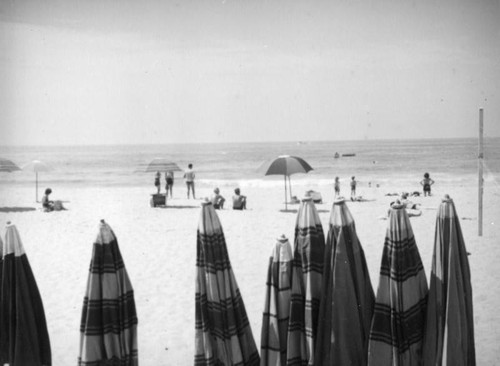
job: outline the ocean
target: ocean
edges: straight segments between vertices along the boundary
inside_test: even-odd
[[[21,167],[33,160],[40,160],[54,167],[52,171],[39,173],[38,180],[40,189],[59,185],[96,186],[153,186],[154,173],[137,172],[138,168],[147,164],[155,157],[166,158],[176,163],[184,170],[190,162],[195,166],[197,184],[204,186],[226,185],[231,186],[241,185],[266,186],[283,184],[283,176],[264,176],[257,170],[264,162],[282,155],[300,156],[314,168],[307,174],[292,175],[292,182],[307,184],[313,181],[319,184],[331,184],[337,175],[346,185],[351,176],[355,176],[360,185],[377,184],[383,185],[395,180],[415,183],[416,189],[425,172],[429,172],[431,177],[437,182],[444,180],[459,184],[477,184],[478,154],[478,143],[476,138],[464,139],[383,140],[349,141],[237,143],[145,145],[97,146],[0,146],[0,157],[9,159]],[[500,179],[500,138],[489,138],[484,141],[485,180],[497,183]],[[11,185],[34,185],[35,172],[21,171],[10,173],[0,173],[0,186]],[[182,183],[182,172],[176,172],[176,183]],[[343,157],[342,154],[356,154],[350,157]],[[341,157],[335,158],[337,152]]]

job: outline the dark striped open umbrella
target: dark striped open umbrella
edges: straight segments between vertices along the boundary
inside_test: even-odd
[[[435,239],[426,322],[426,328],[424,340],[423,365],[436,366],[472,366],[476,364],[475,355],[472,291],[470,272],[466,249],[459,220],[452,200],[447,195],[439,207],[436,222]]]
[[[324,233],[317,210],[311,198],[305,198],[301,203],[298,213],[295,230],[294,256],[292,268],[292,288],[287,348],[287,363],[291,365],[313,365],[315,344],[321,294],[325,243]]]
[[[286,361],[288,324],[291,294],[291,269],[293,257],[291,246],[287,238],[283,236],[277,240],[277,241],[270,258],[266,286],[266,294],[262,325],[261,338],[261,366],[286,366]]]
[[[426,277],[407,212],[403,204],[394,204],[391,208],[382,257],[379,282],[369,340],[368,365],[373,366],[387,365],[402,366],[413,366],[421,364],[422,352],[422,343],[424,332],[426,307],[428,291]]]
[[[78,365],[109,365],[132,366],[138,365],[137,337],[137,320],[133,289],[126,270],[118,245],[116,237],[109,225],[102,220],[100,225],[98,234],[93,246],[93,251],[82,311],[80,333],[80,350],[78,360]]]
[[[202,208],[197,233],[197,268],[195,298],[196,317],[195,328],[195,365],[211,366],[250,365],[259,365],[260,359],[250,326],[242,297],[239,290],[231,265],[221,224],[213,206],[210,202],[204,202]]]
[[[0,158],[0,172],[8,172],[19,171],[22,169],[19,167],[14,163],[10,160],[4,158]]]
[[[354,220],[343,199],[334,203],[331,214],[325,252],[325,265],[323,275],[323,287],[318,324],[318,332],[315,353],[314,365],[357,365],[362,366],[367,364],[368,339],[371,323],[375,298],[371,283],[363,249],[357,235]]]
[[[7,225],[5,241],[3,245],[3,262],[0,266],[1,272],[0,278],[1,282],[0,289],[0,364],[46,366],[51,365],[51,350],[44,309],[40,294],[20,237],[15,225],[8,223]]]

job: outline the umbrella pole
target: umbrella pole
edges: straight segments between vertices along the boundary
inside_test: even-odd
[[[287,212],[287,190],[286,179],[286,175],[284,175],[285,191],[285,209]]]
[[[291,185],[291,180],[290,176],[288,176],[289,185],[290,197],[292,202],[292,197],[293,197]]]
[[[36,202],[38,202],[38,172],[36,172]]]

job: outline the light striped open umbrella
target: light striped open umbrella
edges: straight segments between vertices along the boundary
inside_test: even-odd
[[[121,255],[116,237],[108,224],[101,220],[97,237],[93,245],[93,250],[88,279],[83,305],[80,332],[80,348],[78,360],[78,365],[107,365],[138,366],[137,333],[137,327],[138,321],[136,311],[133,289]]]
[[[38,202],[38,173],[40,172],[44,172],[52,170],[50,166],[43,162],[39,160],[34,160],[29,163],[25,164],[22,168],[22,170],[26,170],[33,171],[36,173],[36,202]]]
[[[0,158],[0,172],[10,172],[22,170],[17,165],[10,160],[2,158]]]
[[[51,365],[51,349],[42,299],[27,257],[19,234],[15,225],[8,223],[6,228],[5,241],[3,245],[3,262],[0,266],[1,271],[0,300],[0,364],[19,365]]]
[[[261,366],[286,366],[287,340],[288,324],[291,295],[291,269],[293,257],[291,246],[287,238],[283,236],[277,240],[273,250],[269,262],[268,272],[266,286],[266,295],[263,315],[261,335]]]
[[[425,323],[425,318],[428,290],[425,273],[407,212],[403,204],[393,204],[390,210],[381,264],[379,282],[369,340],[368,366],[388,365],[401,366],[410,366],[421,365],[422,355],[422,345]]]
[[[141,165],[138,170],[138,171],[145,172],[159,172],[157,171],[164,172],[171,171],[175,172],[176,171],[182,171],[182,169],[175,163],[165,158],[154,158],[149,164],[145,165]]]
[[[292,267],[292,287],[287,350],[287,363],[294,365],[314,365],[314,353],[322,285],[322,278],[324,258],[325,242],[323,230],[317,210],[311,198],[307,198],[302,200],[297,217],[295,229],[294,256]]]
[[[368,339],[371,323],[375,298],[369,274],[363,249],[357,235],[354,220],[343,198],[334,202],[331,213],[325,253],[325,265],[323,275],[323,287],[318,324],[318,331],[314,365],[318,366],[341,365],[357,365],[362,366],[367,364]]]
[[[471,366],[475,365],[474,323],[471,279],[468,258],[460,223],[453,201],[446,195],[439,207],[436,220],[435,239],[426,322],[423,357],[423,366]]]
[[[250,326],[242,297],[239,290],[231,265],[221,224],[213,205],[209,202],[203,202],[197,233],[196,285],[195,294],[195,351],[194,364],[206,366],[259,365],[260,359]]]

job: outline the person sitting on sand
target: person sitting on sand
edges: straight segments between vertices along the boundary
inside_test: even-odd
[[[66,210],[62,204],[62,202],[58,200],[54,201],[49,200],[49,196],[52,192],[51,188],[47,188],[44,195],[42,199],[42,205],[44,212],[58,211],[62,210]]]
[[[214,193],[212,196],[211,200],[213,205],[215,209],[223,209],[225,199],[220,193],[219,187],[214,189]]]
[[[430,196],[431,194],[431,185],[433,185],[435,183],[430,177],[429,173],[426,172],[424,175],[424,179],[420,182],[423,187],[423,191],[424,197],[426,196]]]
[[[240,193],[240,189],[238,188],[237,188],[234,190],[235,194],[232,198],[233,204],[233,209],[236,210],[242,210],[246,209],[246,196],[241,195]]]

